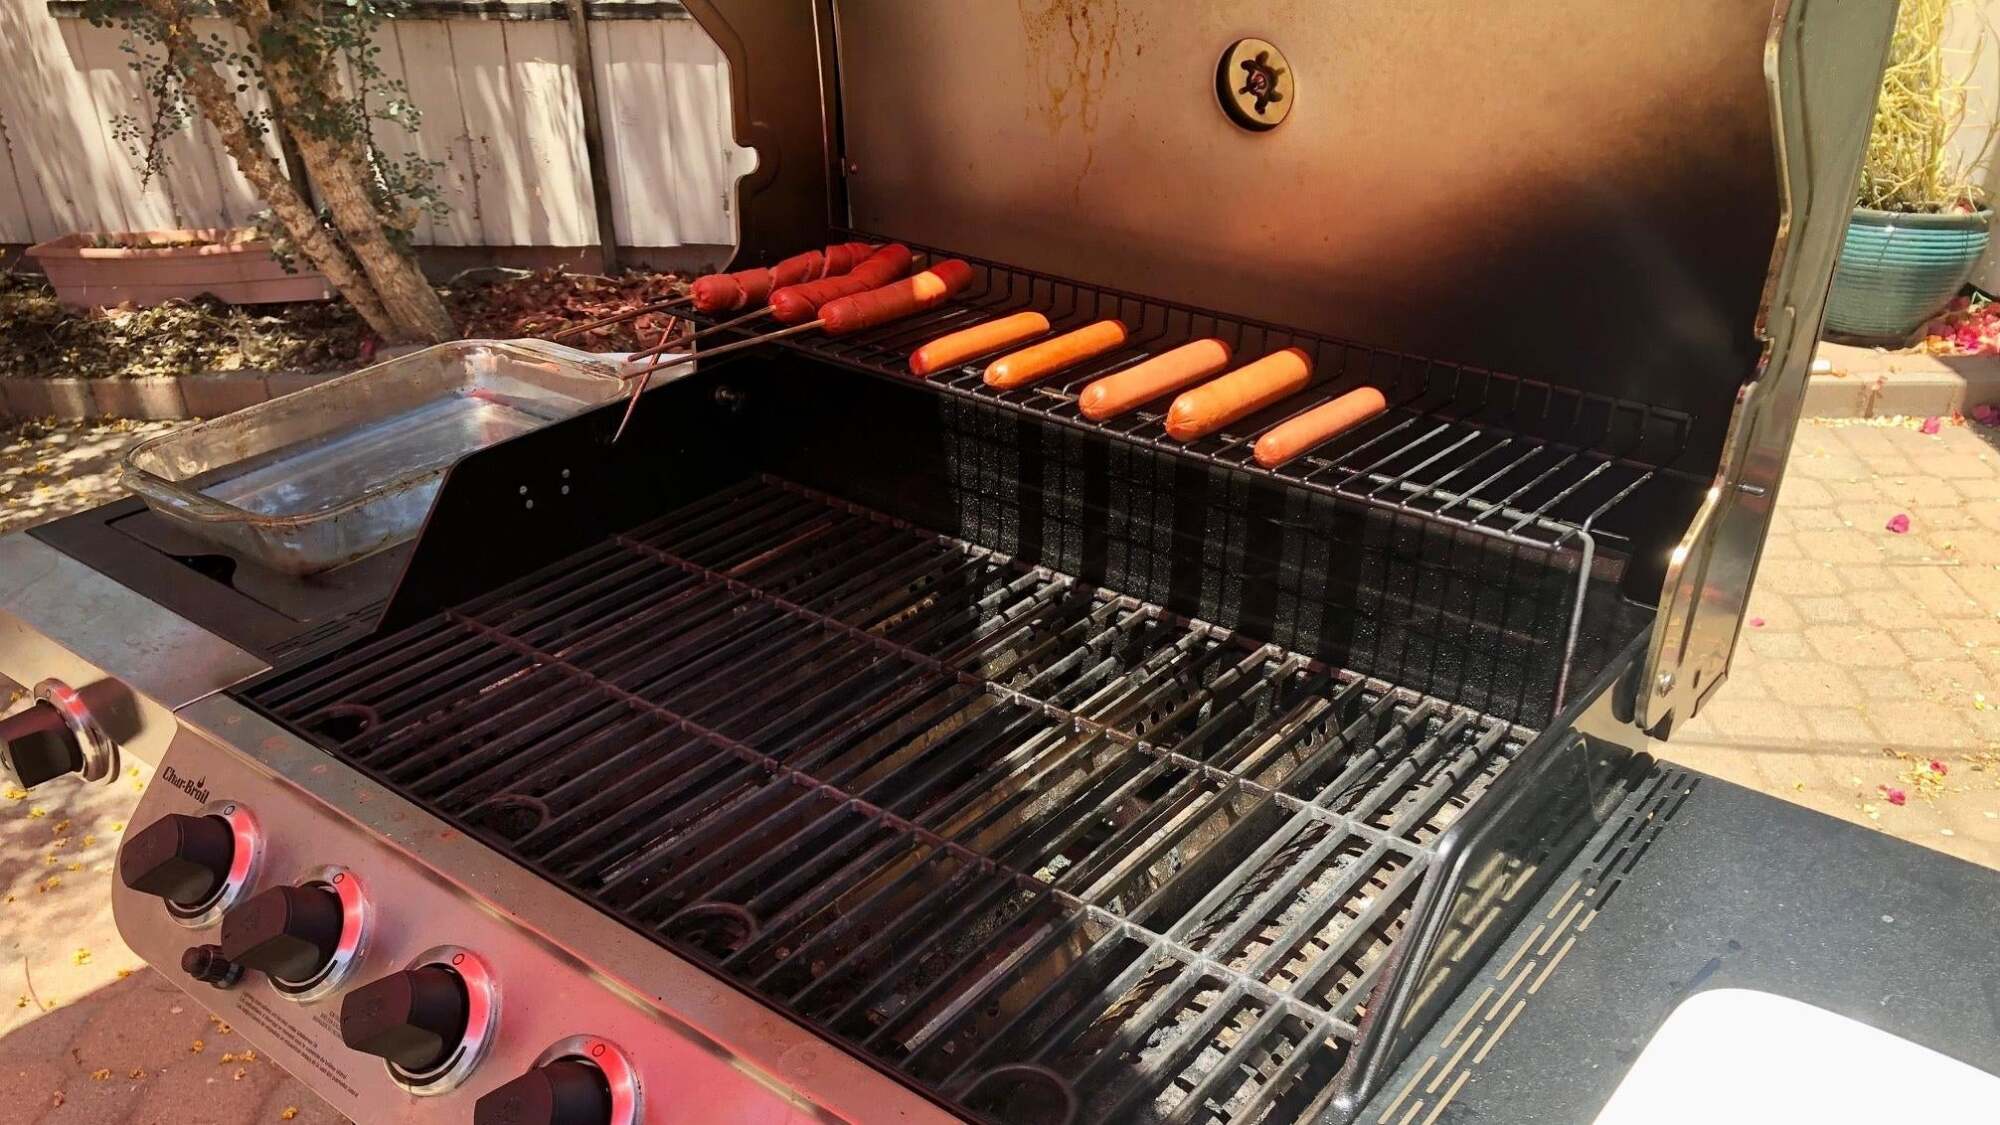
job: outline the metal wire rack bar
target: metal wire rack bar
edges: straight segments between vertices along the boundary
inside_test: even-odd
[[[1269,474],[1321,492],[1539,549],[1579,549],[1603,534],[1596,526],[1622,502],[1668,469],[1687,441],[1692,421],[1683,413],[1478,368],[1331,339],[1283,326],[1204,310],[970,257],[976,281],[956,302],[913,318],[842,338],[809,333],[775,342],[778,346],[909,383],[908,354],[935,336],[1024,310],[1042,311],[1056,333],[1114,316],[1132,331],[1124,345],[1039,384],[1002,392],[983,383],[985,357],[920,381],[944,393],[997,403],[1070,426],[1102,432],[1241,472]],[[1314,381],[1307,389],[1210,437],[1182,444],[1164,434],[1165,400],[1101,423],[1084,418],[1075,402],[1084,385],[1196,338],[1220,337],[1242,362],[1282,347],[1301,347],[1314,358]],[[1386,414],[1287,464],[1267,470],[1251,458],[1257,437],[1287,418],[1363,384],[1379,387],[1391,403]],[[929,260],[960,256],[942,248],[911,247]]]

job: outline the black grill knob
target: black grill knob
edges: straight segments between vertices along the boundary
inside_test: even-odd
[[[224,885],[235,854],[235,835],[232,826],[223,817],[168,814],[127,838],[119,854],[119,874],[126,887],[187,908],[206,902]]]
[[[228,988],[240,979],[242,968],[223,957],[219,945],[203,945],[189,948],[182,953],[181,967],[196,981],[213,985],[218,988]]]
[[[430,965],[394,973],[349,992],[343,1000],[340,1016],[341,1035],[348,1048],[384,1058],[412,1074],[422,1075],[444,1064],[461,1043],[467,1028],[469,1000],[466,984],[456,971],[441,965]]]
[[[0,758],[22,788],[33,788],[57,777],[81,771],[85,766],[82,749],[60,711],[48,702],[38,702],[25,710],[0,720]]]
[[[480,1097],[475,1104],[474,1125],[610,1125],[612,1109],[611,1090],[603,1072],[594,1065],[581,1059],[564,1058],[539,1066]]]
[[[223,915],[220,937],[222,955],[229,961],[249,969],[259,970],[282,983],[300,983],[310,980],[333,961],[342,934],[344,917],[341,900],[333,890],[321,884],[275,887],[254,896]]]

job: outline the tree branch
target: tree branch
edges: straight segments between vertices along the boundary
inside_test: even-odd
[[[226,151],[303,255],[349,302],[372,330],[385,341],[402,338],[397,326],[369,279],[363,275],[254,136],[225,79],[213,67],[198,46],[190,15],[182,0],[141,0],[146,10],[157,18],[169,65],[178,68],[187,89],[220,138]]]

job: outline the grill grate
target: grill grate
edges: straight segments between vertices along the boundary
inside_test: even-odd
[[[817,333],[784,339],[781,346],[858,369],[908,381],[908,357],[915,348],[936,336],[1027,309],[1045,313],[1055,334],[1115,316],[1132,330],[1126,345],[1032,387],[1000,392],[983,384],[984,358],[924,380],[945,393],[1004,405],[1065,425],[1099,431],[1243,472],[1270,473],[1301,486],[1536,548],[1587,551],[1628,546],[1626,534],[1601,527],[1617,508],[1653,485],[1700,491],[1707,483],[1670,467],[1686,448],[1692,421],[1685,413],[1468,366],[1378,349],[981,260],[971,258],[976,279],[960,300],[918,316],[841,339]],[[1088,382],[1205,335],[1222,338],[1242,361],[1293,345],[1314,356],[1315,383],[1309,390],[1192,444],[1171,440],[1163,432],[1165,399],[1103,424],[1087,420],[1076,408],[1077,395]],[[1279,421],[1363,384],[1379,387],[1391,403],[1385,415],[1276,470],[1261,469],[1251,457],[1256,438]],[[912,245],[933,261],[962,254]],[[747,336],[770,328],[757,323],[741,330]]]
[[[1340,1064],[1433,854],[1427,847],[1521,750],[1528,732],[1464,709],[1374,682],[767,477],[747,482],[398,634],[257,684],[247,694],[267,712],[631,924],[975,1117],[1011,1121],[1288,1121],[1321,1093]]]

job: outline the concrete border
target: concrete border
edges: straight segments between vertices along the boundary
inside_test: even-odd
[[[117,417],[144,420],[178,420],[216,417],[323,382],[418,349],[423,345],[396,345],[379,349],[367,364],[320,372],[239,370],[209,372],[180,376],[93,378],[0,377],[0,418],[76,420]]]
[[[0,378],[0,417],[69,419],[126,418],[149,420],[175,420],[218,416],[345,374],[340,370],[317,373],[244,371],[206,373],[187,376],[83,379],[79,378]]]
[[[1898,416],[1942,416],[1964,413],[1975,405],[2000,402],[2000,356],[1932,356],[1916,352],[1883,350],[1821,341],[1806,393],[1803,416],[1829,418],[1864,418]]]

